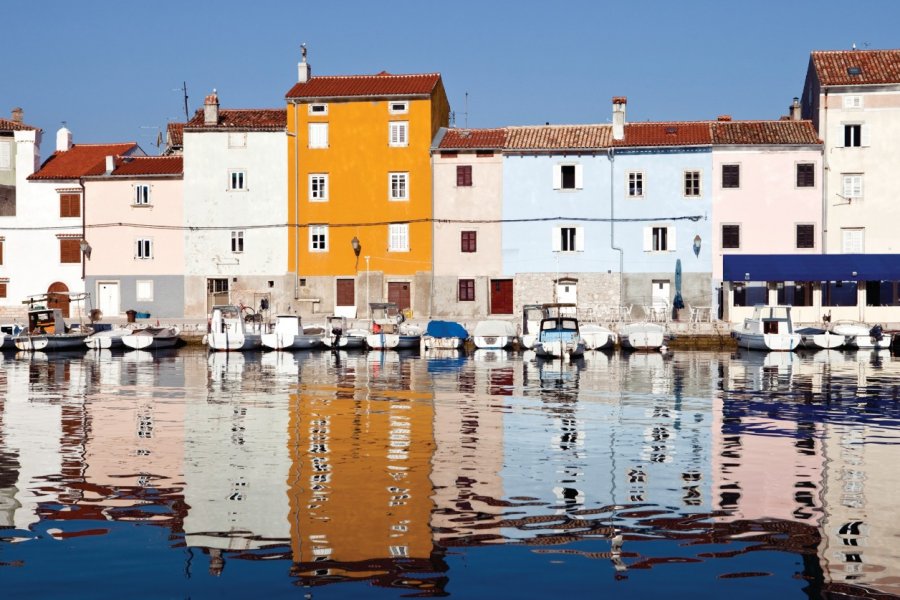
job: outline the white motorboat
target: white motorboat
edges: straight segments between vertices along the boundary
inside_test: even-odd
[[[543,304],[528,304],[523,306],[523,319],[519,339],[523,348],[532,349],[537,338],[539,333],[540,322],[546,315]]]
[[[334,349],[338,348],[347,350],[364,348],[369,331],[359,328],[350,328],[346,317],[334,315],[327,318],[325,328],[323,339],[323,344],[327,347]]]
[[[175,347],[180,341],[180,332],[178,328],[174,327],[146,327],[138,329],[131,330],[130,333],[121,337],[122,344],[129,349],[138,350],[151,350],[169,348]]]
[[[889,336],[884,336],[880,326],[871,327],[864,323],[856,321],[846,321],[842,320],[834,323],[831,330],[834,334],[845,337],[847,347],[859,349],[885,349],[890,347],[891,340]]]
[[[469,336],[465,328],[459,323],[452,321],[431,320],[427,325],[425,334],[423,337],[423,342],[426,349],[436,349],[457,350],[463,347]]]
[[[269,349],[280,350],[305,350],[318,348],[322,346],[326,331],[320,327],[310,328],[303,328],[300,317],[296,315],[276,315],[273,331],[260,335],[262,346]]]
[[[30,297],[25,301],[29,305],[28,316],[28,326],[16,335],[13,341],[16,348],[20,351],[32,352],[37,351],[46,352],[72,350],[85,350],[84,340],[94,331],[88,326],[79,324],[73,325],[67,324],[60,308],[49,308],[44,304],[52,299],[50,293]],[[80,301],[86,298],[87,294],[68,294],[69,301]]]
[[[619,332],[619,339],[622,347],[627,350],[644,351],[656,351],[661,349],[665,343],[665,326],[656,323],[646,322],[636,322],[624,326]]]
[[[131,334],[134,330],[126,328],[114,328],[97,331],[95,327],[95,331],[84,340],[84,344],[90,349],[100,350],[105,349],[122,349],[124,345],[122,340],[123,336]]]
[[[604,326],[594,323],[579,323],[579,331],[581,336],[585,343],[586,350],[605,350],[614,348],[617,341],[617,337],[616,333]]]
[[[370,313],[372,317],[372,330],[366,338],[366,343],[369,348],[376,350],[393,350],[418,349],[421,342],[421,332],[417,327],[404,324],[405,318],[399,310],[396,303],[388,302],[370,303]]]
[[[514,324],[508,321],[496,319],[479,321],[475,327],[473,333],[473,340],[476,347],[480,349],[501,349],[506,348],[512,345],[516,338],[516,329]]]
[[[793,351],[799,346],[801,339],[800,333],[794,332],[790,306],[782,305],[767,306],[763,305],[756,305],[752,317],[746,318],[742,324],[733,330],[732,334],[737,341],[739,347],[756,350],[771,351]]]
[[[0,325],[0,350],[14,350],[15,348],[14,338],[22,331],[22,327],[15,323],[11,324],[6,324]]]
[[[558,315],[542,319],[538,338],[534,345],[534,351],[537,356],[543,358],[559,358],[567,360],[582,357],[585,350],[585,341],[580,337],[578,320],[573,316]]]
[[[238,306],[230,305],[219,305],[213,307],[210,322],[210,330],[203,338],[203,342],[211,351],[242,351],[259,349],[261,345],[261,335],[259,331],[259,323],[255,322],[246,323]]]
[[[805,327],[796,331],[800,336],[800,340],[799,347],[812,350],[829,349],[833,349],[841,347],[846,344],[846,336],[837,334],[831,331],[825,329],[814,327]]]

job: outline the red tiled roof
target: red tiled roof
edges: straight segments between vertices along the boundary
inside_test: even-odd
[[[447,130],[438,147],[441,149],[502,149],[506,141],[506,130],[502,128],[496,128],[494,129],[449,129]]]
[[[779,144],[788,145],[795,144],[812,145],[823,144],[810,121],[780,120],[776,121],[742,121],[716,122],[712,123],[713,144],[736,144],[741,145],[764,144]]]
[[[286,109],[219,109],[218,125],[204,125],[204,110],[199,108],[193,117],[183,128],[189,131],[211,130],[242,130],[265,131],[279,131],[286,128]]]
[[[0,131],[14,131],[35,130],[39,130],[39,128],[35,127],[19,122],[14,121],[7,119],[0,118]]]
[[[626,123],[624,129],[625,135],[623,140],[612,141],[611,145],[617,147],[648,146],[676,146],[709,145],[713,142],[709,122],[647,122],[645,123]]]
[[[115,169],[111,175],[115,176],[179,175],[183,174],[183,160],[182,156],[160,156],[158,157],[117,157]]]
[[[375,75],[333,76],[312,77],[308,82],[295,84],[286,94],[286,98],[325,98],[366,97],[425,96],[430,95],[439,82],[441,77],[439,73],[395,75],[383,72]]]
[[[56,152],[48,158],[37,172],[28,177],[28,180],[42,180],[75,179],[85,176],[104,174],[105,170],[105,157],[123,155],[133,151],[139,147],[133,142],[114,144],[85,144],[73,145],[68,151]]]
[[[814,67],[821,85],[826,86],[851,85],[866,85],[900,83],[900,49],[886,50],[815,51],[811,53],[811,62]],[[860,73],[853,75],[849,74],[852,68],[858,68]]]
[[[612,140],[610,125],[546,125],[544,126],[520,126],[507,128],[505,149],[509,150],[580,149],[591,149],[604,148],[610,145]]]
[[[170,122],[167,126],[167,144],[170,148],[183,146],[183,130],[185,126],[185,123]]]

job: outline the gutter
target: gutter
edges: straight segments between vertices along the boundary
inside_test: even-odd
[[[299,172],[300,168],[299,153],[299,141],[298,104],[295,100],[293,103],[294,109],[294,149],[295,153],[294,160],[292,165],[295,171],[295,184],[294,197],[295,219],[295,246],[294,250],[295,258],[294,297],[295,300],[299,299],[299,233],[300,229],[299,208]]]
[[[828,183],[830,171],[829,161],[830,151],[827,143],[823,143],[823,166],[822,189],[822,219],[821,252],[823,254],[827,252],[828,214]],[[827,135],[827,113],[828,89],[824,88],[824,101],[821,108],[822,112],[822,124],[821,131]],[[825,142],[825,136],[822,136],[823,142]]]
[[[610,248],[619,253],[619,272],[620,276],[619,303],[620,305],[624,304],[624,249],[615,245],[615,228],[614,207],[615,197],[614,193],[615,185],[615,172],[614,168],[615,152],[615,148],[610,147],[608,151],[608,157],[610,165]]]

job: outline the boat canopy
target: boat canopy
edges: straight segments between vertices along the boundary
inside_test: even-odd
[[[900,280],[900,262],[895,254],[866,254],[768,255],[749,254],[745,255],[724,255],[723,260],[723,281],[893,281]]]
[[[496,320],[479,321],[476,326],[473,335],[479,337],[499,337],[504,336],[511,337],[516,335],[516,330],[514,325],[510,321]]]
[[[455,338],[468,339],[468,333],[464,327],[459,323],[451,321],[433,320],[427,324],[426,335],[438,338]]]

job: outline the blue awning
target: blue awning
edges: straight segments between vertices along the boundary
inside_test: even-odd
[[[828,254],[824,255],[723,255],[723,281],[872,281],[885,280],[896,281],[900,280],[900,254]]]

